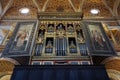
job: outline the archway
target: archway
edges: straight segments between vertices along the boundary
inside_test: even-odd
[[[16,60],[9,58],[0,58],[0,80],[10,80],[11,75],[13,71],[14,65],[19,65],[19,64]]]
[[[104,60],[103,60],[101,64],[104,64],[106,68],[108,75],[109,76],[111,80],[120,80],[120,57],[116,56],[118,57],[111,57],[107,58]]]

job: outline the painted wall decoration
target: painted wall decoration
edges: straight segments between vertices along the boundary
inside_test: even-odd
[[[103,26],[107,35],[109,38],[116,51],[119,52],[120,50],[120,26],[118,22],[114,21],[110,22],[109,21],[107,22],[103,22]]]
[[[86,31],[85,34],[86,32],[87,43],[89,47],[89,50],[92,55],[99,55],[100,57],[100,55],[104,56],[108,56],[115,55],[116,54],[110,42],[110,41],[105,33],[105,32],[101,23],[99,22],[84,22],[84,23],[86,27],[86,29],[85,27]]]
[[[96,50],[108,50],[107,44],[102,32],[101,31],[99,25],[93,25],[92,24],[88,25],[88,26],[90,34],[90,37],[93,44],[92,45],[95,51]]]
[[[21,24],[17,33],[14,40],[13,45],[11,48],[11,51],[25,51],[28,44],[28,42],[32,29],[34,25],[34,23],[30,23],[32,24]]]
[[[18,24],[17,24],[12,36],[10,40],[6,46],[5,50],[3,52],[3,56],[16,56],[14,55],[20,56],[18,55],[22,56],[26,56],[29,55],[29,54],[31,43],[35,29],[36,22],[18,22]]]
[[[10,30],[11,26],[0,26],[0,45],[4,45],[4,42]]]

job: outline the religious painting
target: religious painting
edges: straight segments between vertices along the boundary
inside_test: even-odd
[[[108,49],[105,38],[104,38],[103,34],[100,29],[100,26],[98,25],[93,25],[92,24],[88,25],[88,27],[90,32],[90,36],[93,44],[93,48],[96,50],[108,50]]]
[[[31,43],[33,36],[33,34],[35,30],[36,25],[35,27],[35,22],[18,22],[18,24],[17,24],[15,29],[10,40],[6,46],[5,50],[3,51],[3,55],[6,54],[12,55],[16,55],[19,56],[17,55],[27,54],[25,55],[29,54]]]
[[[31,24],[20,24],[19,30],[18,31],[14,40],[13,45],[11,48],[12,51],[25,51],[26,50],[29,38],[34,24],[33,23]]]
[[[88,39],[87,40],[88,42],[89,48],[92,54],[94,55],[95,52],[95,55],[105,55],[114,54],[115,53],[113,48],[110,42],[110,41],[105,33],[105,32],[101,23],[99,22],[85,22],[84,24],[86,25],[86,29],[87,33],[86,32],[87,36]]]

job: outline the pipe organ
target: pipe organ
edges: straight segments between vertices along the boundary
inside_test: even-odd
[[[56,38],[55,43],[55,48],[56,56],[66,56],[67,50],[67,42],[66,38],[62,37],[64,38],[58,38],[60,37]]]
[[[49,65],[51,61],[51,64],[65,64],[72,63],[70,64],[77,63],[83,63],[81,62],[82,60],[84,64],[85,60],[89,65],[91,62],[91,60],[89,54],[88,47],[87,47],[85,38],[84,31],[82,27],[83,27],[80,21],[40,21],[40,22],[36,35],[35,47],[33,52],[33,56],[31,62],[33,64],[37,62],[41,63],[41,64],[45,62],[46,65],[46,61],[47,61]]]

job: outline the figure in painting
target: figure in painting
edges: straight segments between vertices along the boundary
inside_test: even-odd
[[[105,40],[101,32],[100,32],[96,30],[91,30],[91,33],[92,37],[95,47],[96,50],[106,50],[107,47],[106,46]]]
[[[24,50],[26,46],[28,38],[28,34],[29,35],[27,31],[28,30],[22,30],[20,31],[19,31],[14,41],[14,46],[13,50],[16,50],[14,51],[19,50],[17,51],[21,50]]]

